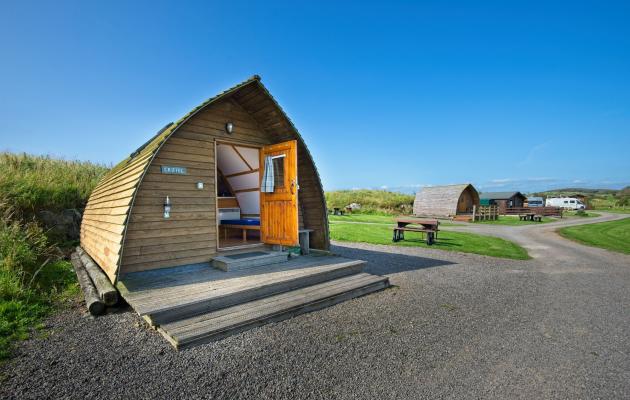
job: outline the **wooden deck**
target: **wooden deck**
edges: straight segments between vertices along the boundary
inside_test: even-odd
[[[121,294],[137,313],[155,327],[177,348],[218,339],[267,322],[287,318],[389,286],[387,278],[361,273],[365,262],[332,256],[301,256],[285,262],[226,272],[213,268],[208,264],[199,264],[182,267],[134,273],[122,277],[118,285]]]

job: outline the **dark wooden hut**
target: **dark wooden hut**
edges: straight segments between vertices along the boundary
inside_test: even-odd
[[[499,208],[499,214],[505,214],[507,209],[512,208],[522,208],[527,198],[521,192],[515,191],[517,192],[484,192],[480,194],[480,200],[482,205],[497,205]]]

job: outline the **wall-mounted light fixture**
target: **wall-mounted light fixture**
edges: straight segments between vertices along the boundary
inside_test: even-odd
[[[234,127],[232,122],[227,122],[225,125],[225,129],[228,134],[232,134],[233,130]]]
[[[170,218],[171,207],[171,203],[169,197],[167,196],[164,203],[164,218],[166,219]]]
[[[198,182],[197,181],[196,186],[198,190],[202,190],[204,187],[204,183],[202,182]]]

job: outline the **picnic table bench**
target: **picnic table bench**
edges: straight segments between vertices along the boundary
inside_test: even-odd
[[[404,239],[404,231],[418,232],[426,234],[426,241],[427,245],[432,245],[437,239],[439,220],[424,220],[413,218],[397,218],[396,221],[397,225],[393,229],[393,242],[397,242]]]
[[[519,220],[523,221],[527,221],[529,220],[531,221],[542,222],[542,215],[537,214],[533,213],[526,213],[524,214],[519,214]]]

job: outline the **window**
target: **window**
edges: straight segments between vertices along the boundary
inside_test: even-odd
[[[284,188],[285,164],[285,160],[286,158],[284,154],[280,156],[276,156],[272,158],[274,177],[274,189],[280,189]]]

